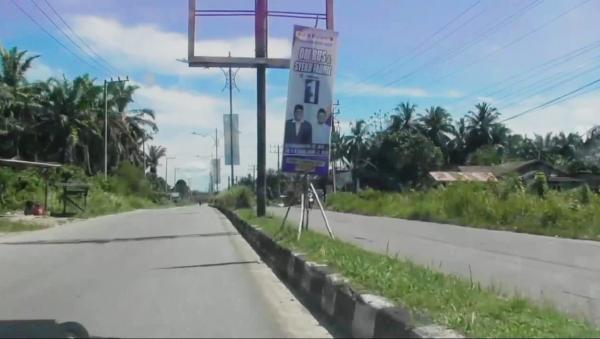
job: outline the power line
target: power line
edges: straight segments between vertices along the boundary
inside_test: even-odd
[[[469,42],[462,46],[458,46],[455,48],[448,51],[448,54],[439,56],[427,64],[427,66],[438,63],[446,63],[453,59],[472,47],[477,45],[487,37],[495,33],[505,27],[509,27],[510,23],[515,21],[543,3],[544,0],[535,0],[521,8],[518,8],[515,12],[500,20]],[[431,79],[425,86],[427,86],[435,82],[435,79]]]
[[[481,41],[482,39],[498,30],[506,25],[509,21],[513,21],[541,3],[540,0],[536,0],[522,8],[519,9],[514,13],[505,18],[500,20],[486,31],[469,42],[465,46],[460,46],[454,49],[450,49],[448,55],[441,55],[428,61],[400,77],[384,85],[384,87],[388,87],[393,84],[410,77],[420,71],[441,61],[446,61],[457,56],[462,52]]]
[[[585,0],[580,2],[576,5],[562,12],[558,15],[540,25],[521,36],[498,48],[494,50],[480,58],[476,59],[465,65],[446,74],[432,80],[436,82],[447,78],[459,73],[463,70],[471,67],[485,60],[496,53],[509,47],[521,41],[544,28],[550,24],[553,23],[568,14],[582,6],[590,2],[592,0]]]
[[[440,33],[446,28],[458,20],[473,8],[478,5],[482,1],[477,1],[475,2],[449,21],[433,33],[427,37],[418,45],[414,48],[412,53],[407,55],[403,55],[393,60],[392,62],[385,66],[372,73],[363,79],[357,82],[356,85],[363,83],[369,80],[373,77],[387,70],[399,62],[404,58],[414,53],[424,46],[428,41],[432,39]],[[410,60],[417,55],[413,55]],[[404,65],[407,60],[400,65]]]
[[[17,4],[15,0],[11,0],[12,3],[26,16],[52,39],[70,53],[82,62],[93,68],[98,68],[92,64],[91,64],[74,52],[68,47],[59,40],[52,34],[47,30],[24,9],[19,5]]]
[[[541,104],[532,108],[511,116],[507,118],[500,121],[500,122],[504,122],[512,120],[532,112],[537,110],[543,108],[550,106],[559,102],[566,101],[561,99],[563,99],[571,95],[581,91],[594,85],[600,83],[600,78],[597,79],[586,84],[576,89]],[[580,95],[584,93],[580,93],[579,95],[568,98],[571,99]]]
[[[592,67],[589,67],[578,73],[574,74],[572,72],[578,69],[580,69],[590,64],[583,64],[578,66],[574,69],[562,71],[555,74],[549,77],[541,79],[535,82],[516,91],[516,94],[505,95],[495,99],[497,100],[501,100],[509,98],[516,98],[534,95],[550,90],[565,83],[569,82],[587,74],[600,68],[600,64],[596,65]],[[554,80],[558,80],[558,82],[542,88],[541,90],[538,86],[549,83]],[[536,89],[540,89],[531,94],[532,90],[536,90]],[[513,105],[514,103],[505,105],[508,106]],[[565,76],[569,76],[565,78]]]
[[[61,33],[74,45],[87,56],[89,57],[90,56],[88,52],[87,52],[75,41],[60,27],[58,25],[37,3],[35,0],[30,0],[33,5],[47,18],[56,29]],[[93,58],[91,58],[94,62],[105,70],[106,70],[110,71],[106,74],[110,73],[111,70],[107,68],[103,65]],[[97,70],[102,71],[102,69],[95,67]]]
[[[88,48],[91,53],[111,69],[111,71],[115,73],[119,73],[119,71],[111,64],[107,61],[101,56],[78,34],[71,27],[62,16],[47,0],[43,0],[46,4],[59,19],[75,37]]]
[[[567,62],[575,58],[600,47],[600,39],[590,44],[578,48],[569,52],[550,59],[541,64],[522,71],[517,72],[509,76],[484,87],[471,92],[461,98],[454,99],[451,103],[457,103],[469,99],[482,92],[487,91],[503,84],[509,83],[509,84],[493,92],[488,92],[483,95],[490,96],[500,93],[509,88],[514,86],[508,82],[518,79],[530,77],[530,74],[536,72],[548,69]]]

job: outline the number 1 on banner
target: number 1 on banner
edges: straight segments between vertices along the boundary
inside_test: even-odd
[[[319,102],[319,88],[320,82],[319,80],[311,79],[307,79],[305,80],[304,103],[313,104],[318,104]]]

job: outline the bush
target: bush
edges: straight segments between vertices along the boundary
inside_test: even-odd
[[[548,187],[546,175],[542,172],[537,172],[535,175],[534,182],[530,185],[530,189],[536,194],[540,197],[544,198],[549,188]]]
[[[215,204],[227,208],[232,209],[249,208],[254,205],[255,198],[254,194],[252,190],[246,186],[235,186],[227,191],[220,192],[215,199]]]
[[[336,211],[375,215],[458,224],[484,228],[499,229],[554,236],[600,240],[600,198],[585,186],[568,192],[561,192],[549,190],[544,177],[538,175],[536,181],[526,191],[521,181],[515,178],[496,183],[457,183],[423,191],[411,191],[403,193],[393,193],[368,190],[357,194],[342,192],[329,195],[326,203],[328,208]]]
[[[167,203],[164,194],[153,191],[149,182],[143,176],[142,170],[129,163],[125,162],[105,181],[103,173],[93,177],[87,176],[81,168],[74,166],[67,165],[51,170],[48,180],[49,184],[48,204],[51,211],[62,211],[62,204],[61,200],[63,191],[59,184],[65,182],[74,182],[86,184],[90,186],[88,197],[88,211],[77,214],[81,216],[87,216],[118,212],[139,208],[151,207],[156,203]],[[15,210],[22,210],[28,201],[32,202],[43,203],[45,182],[39,169],[15,170],[11,168],[0,167],[0,211]]]

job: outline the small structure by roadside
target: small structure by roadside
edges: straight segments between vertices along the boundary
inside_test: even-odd
[[[535,180],[535,176],[537,172],[543,172],[546,176],[549,187],[556,189],[568,189],[580,186],[586,183],[592,187],[593,185],[585,179],[580,177],[575,177],[569,176],[567,172],[552,165],[542,160],[531,160],[525,161],[508,162],[493,166],[458,166],[458,170],[462,173],[476,173],[487,172],[491,173],[499,179],[503,179],[512,176],[518,176],[522,179],[524,183],[529,184]],[[597,182],[600,184],[600,180]]]

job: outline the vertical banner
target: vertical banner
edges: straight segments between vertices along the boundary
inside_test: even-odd
[[[294,33],[290,65],[284,137],[282,171],[287,172],[316,174],[322,176],[328,176],[330,152],[330,137],[332,126],[333,89],[337,60],[337,32],[300,26],[294,26]]]
[[[220,184],[221,180],[220,179],[220,159],[211,159],[211,171],[213,182],[215,185]]]
[[[239,144],[239,119],[237,114],[233,114],[233,121],[230,121],[232,115],[228,114],[223,115],[224,119],[224,149],[225,165],[231,165],[231,159],[232,161],[231,153],[232,149],[231,146],[233,143],[233,165],[240,165]],[[233,134],[231,134],[231,127],[233,130]]]

